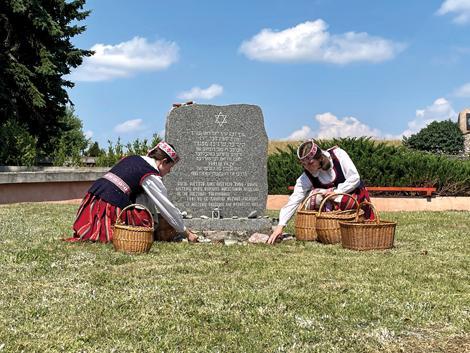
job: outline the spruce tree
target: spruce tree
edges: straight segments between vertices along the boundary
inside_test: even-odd
[[[61,120],[66,114],[66,108],[70,103],[66,89],[75,85],[64,77],[74,68],[80,65],[84,56],[90,56],[92,52],[74,47],[70,39],[84,31],[86,27],[77,24],[89,15],[89,11],[82,10],[86,0],[1,0],[0,5],[0,127],[7,123],[24,127],[37,142],[39,154],[53,154],[55,147],[51,142],[61,137],[63,125]]]

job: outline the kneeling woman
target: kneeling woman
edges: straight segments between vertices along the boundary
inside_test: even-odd
[[[321,150],[314,140],[310,140],[301,144],[297,151],[297,155],[304,170],[303,174],[297,179],[293,194],[289,198],[288,203],[280,210],[279,223],[269,238],[268,243],[273,244],[282,233],[289,220],[293,216],[301,202],[311,193],[322,193],[324,197],[334,193],[344,193],[351,194],[359,203],[366,200],[369,201],[369,194],[362,181],[354,164],[348,154],[342,149],[338,147],[333,147],[325,151]],[[334,198],[334,204],[332,208],[337,208],[343,210],[355,207],[355,202],[346,196],[340,195]],[[373,219],[374,215],[370,207],[364,207],[366,219]],[[315,202],[315,198],[313,198],[311,208],[319,205]]]
[[[88,191],[80,206],[73,226],[74,236],[67,241],[79,241],[84,240],[97,241],[105,243],[112,241],[113,233],[113,226],[116,222],[117,216],[123,208],[133,203],[140,194],[145,193],[147,197],[154,205],[159,212],[178,233],[185,234],[189,241],[197,241],[197,236],[185,227],[181,213],[168,198],[166,189],[162,181],[162,177],[169,173],[179,159],[178,155],[172,145],[163,141],[148,152],[147,156],[130,156],[122,159],[107,173],[95,182]],[[150,217],[146,211],[137,209],[126,210],[120,219],[131,225],[152,226]]]

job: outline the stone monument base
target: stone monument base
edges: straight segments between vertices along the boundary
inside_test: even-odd
[[[211,219],[193,218],[191,219],[184,219],[184,222],[187,228],[197,232],[202,232],[213,231],[222,232],[228,234],[232,233],[237,235],[237,237],[244,236],[249,237],[254,233],[261,233],[270,234],[272,231],[272,223],[270,218],[256,218],[252,219],[244,218],[233,219],[229,218],[217,219]]]
[[[470,154],[470,134],[465,134],[464,137],[464,154],[465,156],[469,156]]]

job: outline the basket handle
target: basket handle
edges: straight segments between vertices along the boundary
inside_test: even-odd
[[[374,205],[370,202],[368,201],[364,201],[362,202],[361,202],[356,212],[356,217],[355,221],[358,222],[359,218],[359,212],[361,208],[361,206],[366,205],[372,208],[373,212],[374,212],[375,218],[373,222],[377,223],[375,224],[380,224],[380,219],[379,214],[376,209]]]
[[[305,199],[301,204],[298,209],[300,210],[304,208],[305,207],[306,207],[307,202],[314,196],[318,195],[319,194],[324,194],[320,192],[316,192],[316,193],[311,194],[305,198]]]
[[[130,204],[122,209],[118,214],[116,221],[116,224],[120,225],[118,224],[124,225],[124,223],[121,223],[121,216],[124,211],[132,207],[137,207],[137,206],[142,208],[150,215],[151,221],[151,225],[153,228],[154,221],[152,213],[150,212],[148,208],[141,204]]]
[[[318,216],[320,216],[322,211],[323,207],[328,199],[334,196],[342,195],[347,196],[352,199],[354,200],[355,204],[357,209],[359,209],[359,204],[357,200],[351,195],[346,193],[332,193],[323,199],[322,203],[320,204]]]

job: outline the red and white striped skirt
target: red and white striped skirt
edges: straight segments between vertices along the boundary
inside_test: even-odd
[[[89,193],[87,193],[80,206],[77,212],[76,220],[73,225],[74,237],[65,240],[70,242],[90,240],[105,243],[112,241],[113,235],[113,226],[121,209]],[[124,224],[140,226],[151,226],[151,219],[147,211],[138,209],[131,209],[126,211],[120,216],[121,220]]]
[[[343,196],[340,202],[338,203],[331,202],[328,200],[322,211],[343,210],[348,210],[356,208],[356,200],[359,204],[364,201],[370,201],[369,193],[365,187],[360,187],[349,194],[353,197]],[[324,197],[324,196],[319,194],[312,197],[308,205],[310,210],[318,209],[320,204]],[[365,219],[371,220],[375,220],[375,215],[371,207],[364,205],[362,207],[365,213]],[[313,189],[310,194],[317,194],[320,190],[325,191],[325,189]]]

